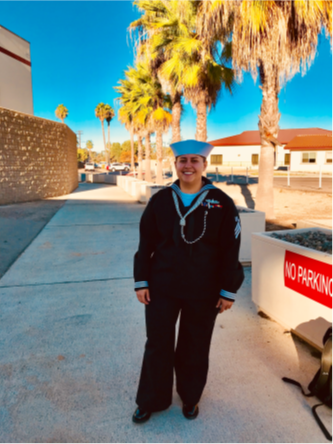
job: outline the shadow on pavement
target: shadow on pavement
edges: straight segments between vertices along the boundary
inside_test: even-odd
[[[66,200],[57,200],[50,199],[44,200],[0,206],[0,279],[16,260],[32,242],[51,219],[64,204]]]
[[[248,208],[253,209],[255,208],[255,203],[251,192],[248,187],[248,185],[240,185],[241,190],[241,194],[243,195]]]

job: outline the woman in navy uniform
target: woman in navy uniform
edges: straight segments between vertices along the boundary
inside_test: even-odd
[[[203,174],[207,165],[206,159],[213,147],[207,143],[188,140],[172,144],[178,180],[170,186],[160,191],[151,198],[141,218],[139,247],[134,259],[134,269],[135,289],[138,300],[145,305],[147,339],[136,401],[138,406],[133,416],[133,422],[140,423],[147,421],[153,412],[167,409],[172,401],[173,376],[175,369],[177,391],[183,401],[183,414],[188,419],[195,419],[199,412],[198,404],[207,379],[210,343],[217,314],[231,308],[244,277],[242,267],[238,260],[241,227],[237,210],[231,198],[211,183]],[[179,332],[176,345],[175,325],[180,314]]]

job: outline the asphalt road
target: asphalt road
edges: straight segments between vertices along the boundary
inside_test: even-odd
[[[286,175],[282,177],[274,177],[274,187],[281,188],[285,188],[295,190],[318,192],[328,193],[332,193],[332,177],[322,177],[322,185],[319,189],[319,177],[302,177],[290,176],[290,186],[288,186],[288,179]],[[221,175],[220,173],[218,180],[219,182],[240,184],[242,185],[246,184],[246,175],[234,175],[232,180],[230,173],[229,175]],[[248,177],[248,185],[257,184],[258,182],[258,177]],[[208,173],[208,178],[216,182],[216,175]]]
[[[274,187],[288,188],[297,190],[312,191],[316,191],[330,193],[332,192],[332,177],[323,177],[322,180],[321,188],[319,188],[319,177],[290,177],[290,186],[288,186],[288,177],[274,177]]]

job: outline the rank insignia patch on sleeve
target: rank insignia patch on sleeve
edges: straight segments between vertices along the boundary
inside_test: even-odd
[[[236,216],[235,219],[236,224],[234,232],[235,236],[236,240],[237,239],[241,231],[241,227],[240,220],[238,216]]]

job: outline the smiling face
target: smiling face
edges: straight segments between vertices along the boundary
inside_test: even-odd
[[[183,188],[190,191],[194,193],[200,190],[202,181],[202,175],[206,168],[207,164],[206,160],[202,156],[198,155],[188,154],[190,155],[182,155],[177,157],[175,163],[176,172],[178,177],[180,181],[181,189]]]

